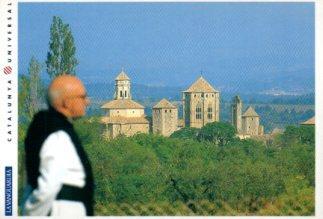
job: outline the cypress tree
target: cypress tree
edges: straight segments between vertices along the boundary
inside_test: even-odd
[[[74,43],[74,39],[72,34],[70,26],[68,24],[64,24],[60,17],[54,16],[52,24],[50,30],[50,35],[49,50],[47,54],[47,59],[46,63],[47,69],[47,73],[49,74],[50,78],[54,78],[59,75],[66,74],[70,74],[75,75],[75,69],[78,63],[78,62],[75,56],[76,48]]]

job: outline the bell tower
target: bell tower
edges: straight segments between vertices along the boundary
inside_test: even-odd
[[[123,68],[122,70],[116,78],[115,81],[115,88],[114,99],[118,100],[119,99],[131,99],[131,90],[130,79],[124,71]]]

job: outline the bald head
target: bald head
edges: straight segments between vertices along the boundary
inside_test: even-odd
[[[85,115],[85,109],[88,104],[88,101],[86,97],[86,90],[83,84],[77,77],[70,75],[62,75],[57,77],[53,80],[49,86],[48,91],[48,96],[49,104],[55,109],[63,114],[68,117],[77,117]]]

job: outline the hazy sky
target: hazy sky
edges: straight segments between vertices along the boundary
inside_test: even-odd
[[[80,63],[77,68],[77,74],[85,80],[94,81],[106,81],[111,82],[123,66],[135,83],[180,86],[189,84],[199,76],[201,71],[206,78],[217,86],[229,86],[238,81],[246,81],[250,79],[274,77],[283,74],[294,75],[298,77],[302,74],[309,74],[314,78],[314,3],[308,3],[19,3],[19,61],[20,73],[26,72],[29,60],[33,55],[44,64],[48,50],[49,36],[49,31],[53,16],[58,16],[71,26],[77,50],[76,55]]]

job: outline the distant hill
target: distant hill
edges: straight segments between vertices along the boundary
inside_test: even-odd
[[[181,87],[171,87],[153,86],[149,86],[138,84],[131,83],[131,91],[133,99],[139,99],[144,100],[149,99],[153,101],[156,100],[156,101],[163,98],[166,98],[170,100],[177,100],[181,99],[181,91],[185,89]],[[106,100],[113,99],[114,89],[115,89],[114,84],[115,83],[89,83],[84,85],[87,87],[89,97],[90,97],[95,100],[101,100],[105,101]]]
[[[249,105],[253,106],[261,117],[261,124],[264,125],[266,133],[267,133],[274,129],[275,127],[282,128],[292,124],[296,125],[314,115],[315,94],[311,93],[297,96],[293,95],[279,95],[256,93],[238,93],[241,97],[245,108]],[[182,116],[182,111],[181,92],[186,89],[183,87],[173,87],[149,86],[138,84],[132,84],[132,93],[133,99],[141,103],[145,108],[145,112],[147,116],[152,116],[152,108],[161,98],[167,98],[178,106],[179,114],[180,119]],[[103,115],[105,111],[100,108],[103,104],[105,102],[113,99],[114,89],[114,83],[88,83],[86,86],[92,103],[88,110],[88,115]],[[220,117],[221,121],[231,122],[231,100],[237,93],[221,91],[220,96],[221,100],[220,107]]]
[[[315,92],[315,78],[314,69],[311,67],[279,67],[281,64],[279,59],[276,67],[271,67],[263,65],[261,58],[256,69],[243,68],[229,71],[227,68],[211,69],[205,69],[203,76],[208,81],[217,89],[224,93],[262,94],[267,95],[301,95]],[[200,72],[183,73],[185,72],[172,72],[171,69],[165,69],[165,71],[157,71],[153,73],[146,74],[133,71],[127,72],[133,84],[139,84],[146,85],[150,87],[169,88],[180,88],[179,90],[187,88],[200,76]],[[78,75],[83,81],[87,81],[90,84],[104,84],[103,82],[113,85],[115,77],[117,73],[109,73],[105,70],[99,70],[95,72],[95,74],[79,70]],[[238,66],[243,64],[249,60],[242,59],[229,62],[226,66],[237,64]]]
[[[221,91],[220,89],[220,95],[221,101],[230,102],[235,95],[240,95],[244,103],[262,103],[285,104],[314,104],[315,100],[315,96],[314,93],[309,93],[300,95],[282,94],[279,95],[270,93],[268,94],[253,92],[255,93],[243,92],[235,92]],[[182,98],[182,92],[188,87],[179,87],[163,86],[150,86],[139,84],[133,83],[131,89],[133,99],[138,100],[155,102],[163,98],[166,98],[172,101],[180,101]],[[114,89],[114,83],[87,83],[85,85],[88,91],[89,97],[95,101],[104,101],[108,100],[113,99]]]

